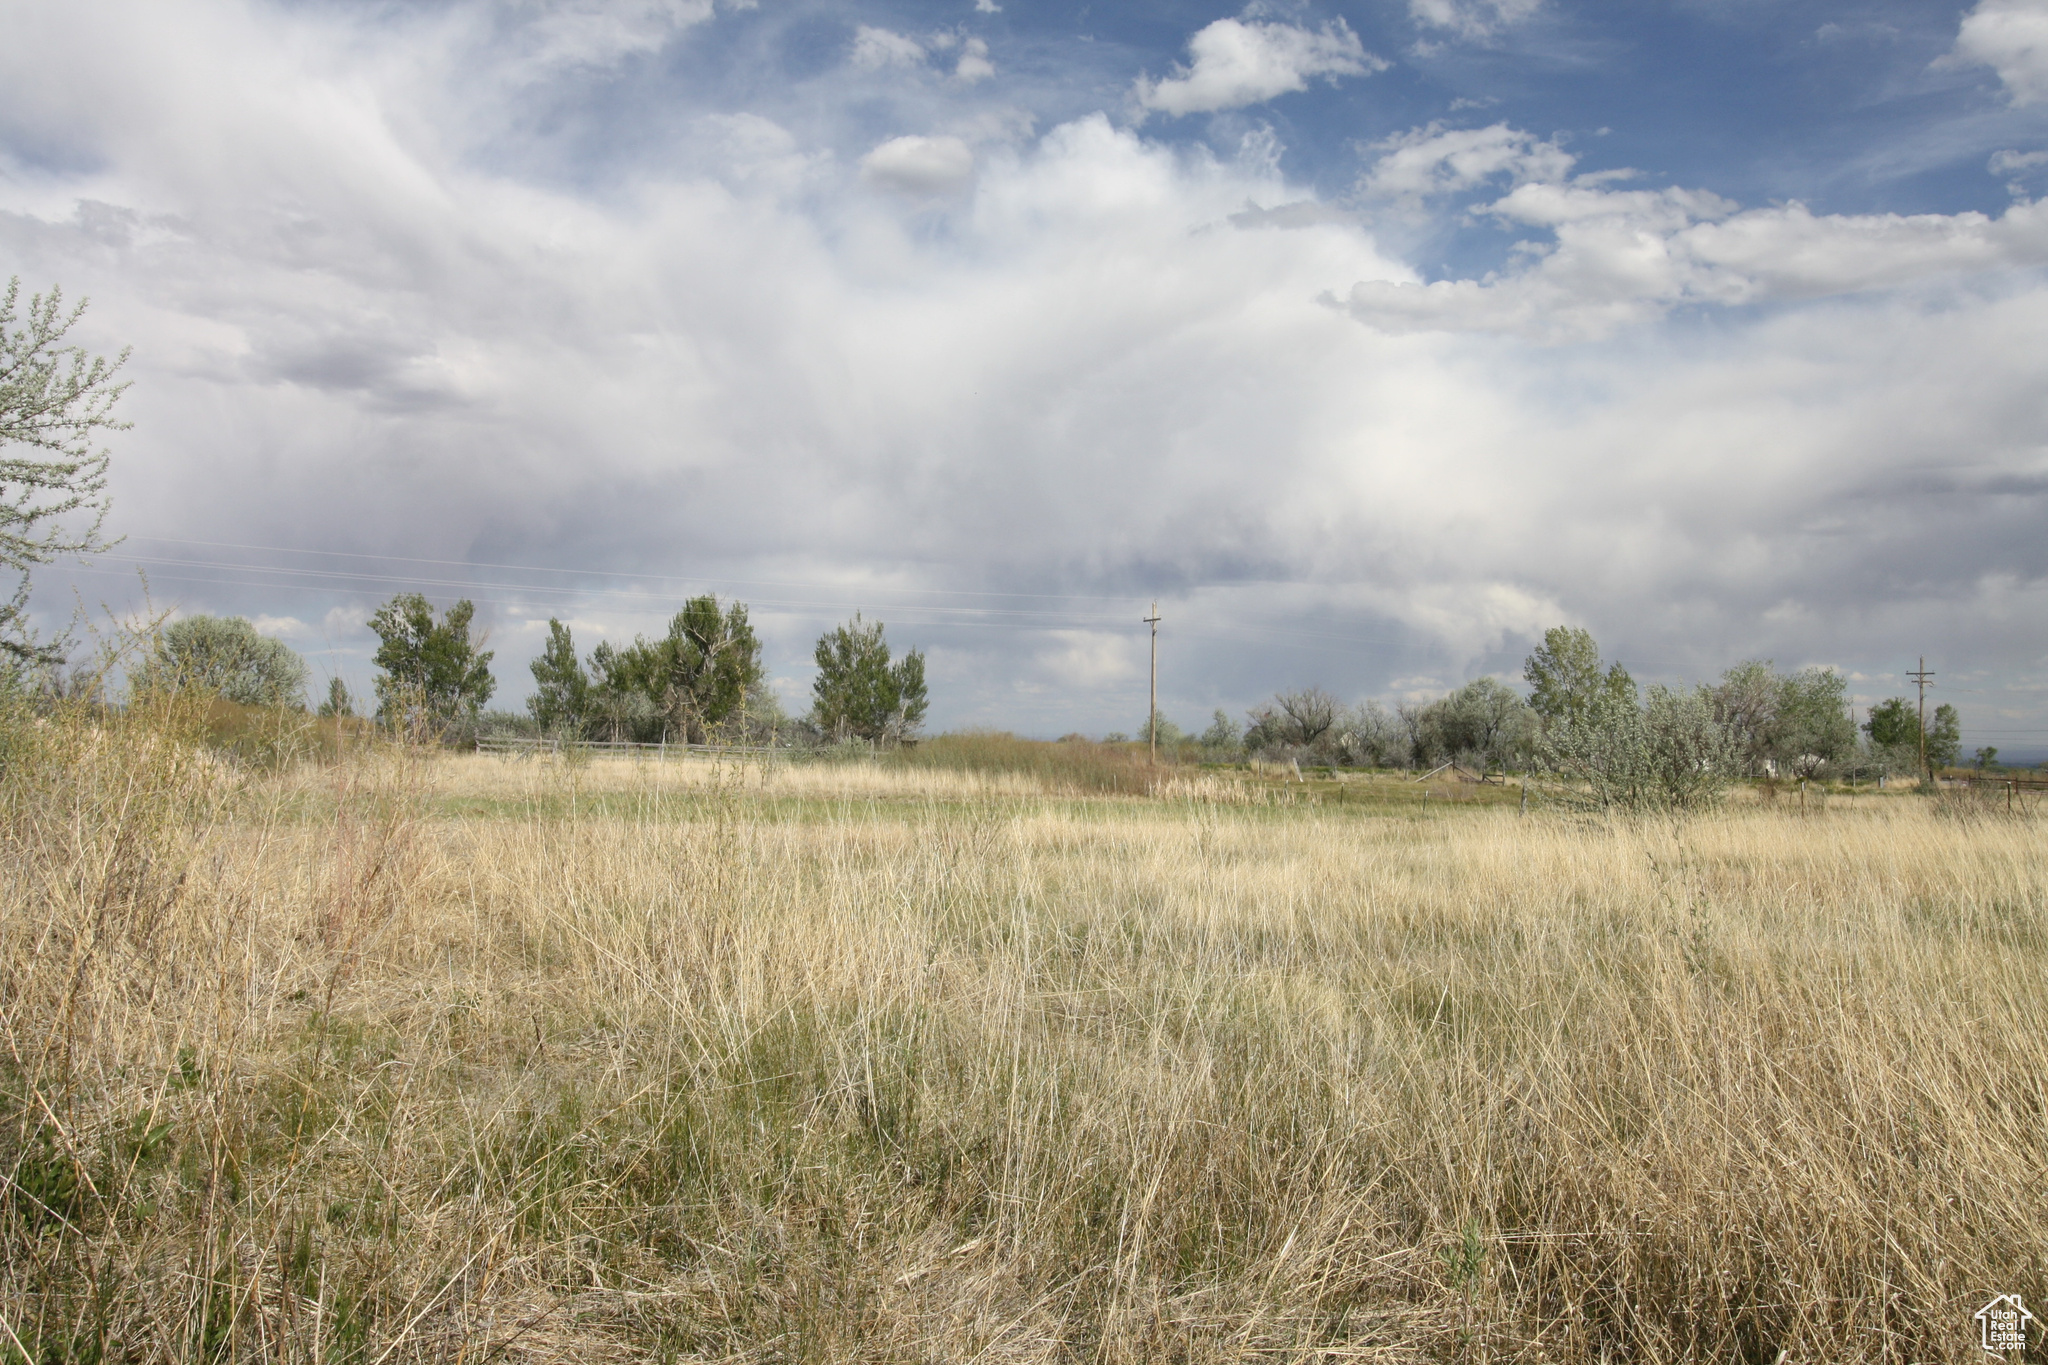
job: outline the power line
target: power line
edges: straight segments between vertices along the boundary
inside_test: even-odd
[[[949,628],[993,628],[1016,631],[1019,621],[975,619],[992,615],[1037,615],[1047,618],[1036,627],[1045,633],[1114,625],[1125,618],[1054,613],[1025,613],[1015,609],[903,606],[909,620],[891,610],[901,624]],[[1227,632],[1183,630],[1183,637],[1221,643],[1241,643],[1248,638],[1280,642],[1325,653],[1353,653],[1362,648],[1403,649],[1408,645],[1386,640],[1251,624]],[[644,605],[654,594],[625,590],[551,588],[517,584],[433,583],[424,580],[358,574],[357,579],[394,585],[458,587],[476,603],[517,611],[530,610],[537,604],[524,600],[472,594],[476,587],[508,592],[565,594],[583,598],[622,598],[621,606]],[[226,577],[193,577],[162,573],[150,576],[149,581],[347,596],[363,600],[373,600],[378,594],[367,587]],[[749,603],[782,608],[785,614],[858,610],[868,604],[819,602]],[[58,573],[127,579],[126,572],[72,565],[61,568]],[[913,619],[919,614],[943,611],[974,613],[937,621]],[[313,572],[276,570],[264,565],[229,566],[251,572]],[[158,562],[182,566],[192,561],[163,560]],[[96,558],[140,558],[101,555]]]
[[[391,563],[414,563],[448,567],[479,568],[598,577],[641,579],[658,582],[695,581],[754,587],[817,588],[820,584],[779,580],[740,579],[681,574],[650,574],[615,570],[511,564],[349,552],[147,536],[131,537],[158,543],[369,560]],[[1128,602],[1128,596],[1061,593],[1028,593],[967,589],[939,589],[904,587],[876,587],[877,591],[916,594],[1116,602]]]
[[[332,569],[304,568],[104,553],[95,558],[125,563],[278,575],[293,578],[331,580],[349,583],[448,588],[463,590],[478,589],[580,598],[605,597],[652,600],[662,595],[643,589],[562,586],[495,582],[486,580],[433,578]],[[954,607],[938,605],[917,605],[906,610],[1000,616],[1036,616],[1112,622],[1123,618],[1109,615],[1086,617],[1073,613],[997,607]],[[772,599],[756,599],[748,605],[800,608],[855,609],[859,603]],[[270,586],[262,583],[222,579],[217,581],[239,586]]]
[[[595,578],[636,579],[654,583],[685,583],[771,587],[846,592],[848,585],[674,574],[652,574],[581,567],[558,567],[455,560],[138,535],[128,538],[165,544],[363,560],[392,564],[424,564],[440,567],[493,569]],[[367,575],[350,571],[253,564],[227,564],[170,557],[103,553],[96,558],[171,566],[215,567],[232,570],[455,588],[479,587],[508,591],[630,597],[639,595],[623,589],[561,587],[454,579],[432,579],[408,575]],[[1129,603],[1131,596],[1048,592],[1015,592],[975,589],[940,589],[869,584],[858,587],[862,593],[1004,598],[1025,600]],[[1296,639],[1322,639],[1348,644],[1395,649],[1406,648],[1411,642],[1318,631],[1268,629],[1268,633]],[[1251,580],[1196,587],[1198,593],[1275,586],[1271,580]],[[859,609],[867,603],[770,601],[762,605]],[[1024,608],[932,607],[917,610],[994,612],[1001,611],[1052,616],[1053,612],[1033,612]],[[1122,615],[1070,616],[1066,619],[1111,623],[1123,621]],[[261,583],[221,580],[236,586],[269,586]],[[1282,587],[1305,586],[1281,582]]]

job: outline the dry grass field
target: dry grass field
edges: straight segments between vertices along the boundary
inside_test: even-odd
[[[552,763],[387,750],[251,776],[176,740],[175,718],[133,716],[15,727],[8,739],[0,897],[0,1358],[37,1361],[1679,1361],[1959,1361],[1980,1357],[1970,1314],[1994,1293],[2048,1288],[2048,874],[2042,813],[1894,795],[1741,804],[1684,825],[1607,826],[1486,801],[1359,801],[1237,773],[1182,776],[1149,795],[1025,766]]]

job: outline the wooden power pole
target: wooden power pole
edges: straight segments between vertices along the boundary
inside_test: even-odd
[[[1154,600],[1150,613],[1144,620],[1151,625],[1151,662],[1150,703],[1148,715],[1148,739],[1150,754],[1150,762],[1156,765],[1157,732],[1157,627],[1161,618]]]
[[[1919,732],[1919,755],[1921,771],[1932,787],[1932,772],[1928,765],[1926,745],[1926,727],[1925,692],[1929,683],[1936,674],[1925,669],[1925,657],[1920,655],[1918,671],[1910,672],[1906,675],[1917,683],[1918,690]]]

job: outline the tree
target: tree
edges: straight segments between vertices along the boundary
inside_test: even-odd
[[[246,618],[197,615],[178,620],[158,634],[151,656],[143,665],[138,681],[144,688],[189,689],[213,693],[230,702],[259,707],[301,707],[308,668],[302,658],[283,642],[261,636]]]
[[[1981,771],[1996,769],[2000,767],[1997,761],[1998,749],[1994,746],[1984,746],[1975,751],[1975,766]]]
[[[1211,725],[1199,736],[1199,742],[1204,750],[1221,754],[1236,753],[1242,746],[1242,730],[1221,708],[1214,711]]]
[[[382,641],[372,661],[382,672],[375,682],[380,717],[389,720],[426,719],[444,724],[460,717],[473,716],[491,696],[496,685],[488,666],[494,654],[476,649],[469,636],[475,608],[467,598],[454,603],[437,623],[432,605],[419,593],[397,595],[378,610],[368,625]]]
[[[1482,767],[1506,767],[1526,757],[1537,728],[1535,713],[1519,695],[1493,677],[1480,677],[1424,708],[1417,720],[1417,756],[1428,763],[1460,758]]]
[[[343,679],[336,675],[330,679],[327,699],[319,706],[317,714],[324,718],[353,718],[356,713],[353,699]]]
[[[1311,687],[1277,693],[1272,702],[1261,704],[1248,712],[1249,724],[1244,737],[1245,748],[1254,751],[1273,748],[1315,748],[1336,725],[1340,707],[1336,697],[1321,688]]]
[[[731,731],[753,705],[763,701],[761,647],[749,623],[746,604],[736,602],[723,609],[713,594],[691,598],[671,620],[666,635],[652,640],[640,636],[623,649],[602,642],[590,657],[593,682],[589,704],[609,726],[615,740],[636,734],[701,744]]]
[[[1400,718],[1377,700],[1369,700],[1343,712],[1335,726],[1335,748],[1343,763],[1375,767],[1394,767],[1406,764],[1413,752]]]
[[[1826,769],[1851,763],[1856,753],[1856,728],[1850,715],[1845,679],[1832,669],[1810,668],[1779,678],[1775,722],[1770,736],[1769,755],[1776,764],[1802,777],[1811,777]]]
[[[113,406],[127,386],[113,381],[128,356],[126,349],[111,362],[62,341],[86,309],[84,301],[65,312],[59,288],[33,297],[17,326],[20,283],[16,277],[0,296],[0,452],[11,446],[27,447],[26,454],[0,453],[0,568],[18,574],[17,591],[0,609],[0,651],[20,663],[46,663],[61,656],[63,644],[38,645],[26,621],[31,569],[63,555],[89,553],[108,547],[99,536],[109,505],[106,493],[107,450],[94,448],[97,432],[127,429],[112,417]]]
[[[1913,751],[1913,761],[1917,763],[1920,726],[1912,703],[1904,698],[1891,698],[1872,707],[1862,728],[1876,747],[1893,752]]]
[[[1787,676],[1776,672],[1769,661],[1751,659],[1730,669],[1709,693],[1716,717],[1737,747],[1748,772],[1756,775],[1779,768],[1803,777],[1812,776],[1830,766],[1848,763],[1856,752],[1856,729],[1849,715],[1845,680],[1831,669],[1809,668]]]
[[[843,738],[849,736],[872,742],[901,738],[917,731],[927,711],[923,653],[914,649],[892,664],[882,622],[866,623],[858,613],[852,621],[822,635],[813,654],[819,671],[813,685],[812,721],[824,734]]]
[[[1591,633],[1583,629],[1558,626],[1546,632],[1543,643],[1525,660],[1524,675],[1532,689],[1528,704],[1547,726],[1559,723],[1574,723],[1583,719],[1603,697],[1633,706],[1638,698],[1633,679],[1617,661],[1602,672],[1600,654]]]
[[[1156,730],[1148,727],[1141,727],[1140,732],[1149,736],[1156,735],[1156,743],[1162,746],[1177,745],[1188,737],[1185,732],[1161,712],[1152,713],[1152,721],[1156,726]]]
[[[540,656],[529,665],[537,688],[528,701],[528,708],[544,733],[581,733],[589,703],[590,680],[577,656],[571,631],[557,619],[549,618],[549,641]]]
[[[1582,713],[1568,713],[1545,732],[1541,747],[1548,764],[1573,784],[1565,798],[1599,809],[1628,814],[1697,812],[1717,801],[1738,769],[1741,754],[1726,728],[1717,720],[1707,688],[1677,691],[1656,685],[1639,706],[1603,688]]]
[[[705,595],[690,599],[671,622],[668,635],[660,647],[665,683],[658,703],[692,742],[703,742],[741,716],[751,693],[764,680],[760,645],[749,623],[746,604],[736,602],[722,613],[716,596]]]
[[[659,710],[649,695],[650,681],[655,675],[651,652],[643,647],[646,642],[636,641],[635,645],[622,650],[601,641],[590,656],[590,671],[593,681],[588,701],[595,718],[602,721],[610,741],[618,742],[637,734],[644,726],[658,723]]]
[[[1917,710],[1913,703],[1903,698],[1891,698],[1872,708],[1863,728],[1874,746],[1886,753],[1892,763],[1900,767],[1918,768],[1920,760],[1921,731]],[[1943,703],[1937,707],[1925,735],[1926,763],[1932,769],[1953,765],[1960,757],[1960,727],[1958,714],[1953,706]]]
[[[1958,713],[1952,705],[1942,704],[1936,707],[1933,719],[1927,730],[1927,761],[1930,768],[1936,770],[1956,764],[1960,756],[1960,727]]]
[[[1769,660],[1748,660],[1729,669],[1711,692],[1715,714],[1742,756],[1748,772],[1760,773],[1769,757],[1780,694],[1777,677]]]

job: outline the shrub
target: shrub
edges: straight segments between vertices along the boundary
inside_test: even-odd
[[[283,642],[261,636],[246,618],[192,615],[163,628],[135,680],[142,689],[190,689],[211,693],[230,703],[246,707],[301,707],[308,670],[304,660]]]
[[[871,742],[891,742],[917,733],[928,708],[923,654],[915,648],[893,663],[881,622],[867,623],[857,614],[853,620],[821,636],[814,650],[818,673],[813,685],[812,723],[826,736],[856,738]]]
[[[1548,764],[1570,784],[1562,794],[1571,802],[1603,810],[1636,814],[1663,811],[1688,814],[1716,803],[1740,768],[1739,750],[1716,716],[1705,688],[1681,691],[1652,686],[1642,706],[1614,693],[1596,694],[1581,713],[1564,716],[1543,739],[1543,754]]]

